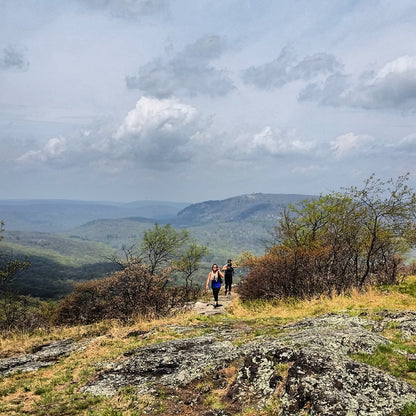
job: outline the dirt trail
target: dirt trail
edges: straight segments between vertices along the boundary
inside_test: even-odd
[[[220,306],[214,307],[215,303],[213,298],[207,301],[199,301],[194,304],[193,309],[196,312],[200,314],[205,315],[225,314],[227,306],[231,304],[232,300],[238,296],[235,294],[230,295],[232,296],[227,296],[221,293],[218,298]]]

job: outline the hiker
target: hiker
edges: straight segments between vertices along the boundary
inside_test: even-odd
[[[206,283],[206,290],[208,290],[209,284],[211,281],[211,286],[214,298],[215,303],[214,307],[222,306],[218,304],[218,295],[221,287],[222,279],[224,276],[220,270],[219,269],[217,264],[213,264],[211,272],[208,275]]]
[[[227,259],[227,264],[223,266],[222,271],[224,272],[225,278],[225,295],[227,295],[227,291],[229,296],[231,296],[231,288],[233,280],[234,270],[231,259]]]

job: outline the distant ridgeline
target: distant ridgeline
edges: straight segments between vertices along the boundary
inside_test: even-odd
[[[239,196],[217,201],[213,200],[194,204],[188,206],[179,212],[174,222],[183,226],[202,225],[211,223],[226,222],[235,222],[254,221],[275,222],[280,216],[282,209],[290,203],[295,204],[305,199],[311,198],[313,195],[285,194],[270,194],[257,193]]]
[[[155,222],[162,224],[170,223],[174,228],[186,228],[197,241],[208,246],[209,252],[202,264],[200,274],[196,278],[197,284],[205,278],[206,271],[213,262],[223,263],[229,258],[236,258],[242,251],[251,251],[258,255],[264,252],[265,242],[270,238],[269,232],[277,222],[284,207],[312,197],[308,195],[282,194],[266,194],[256,193],[215,201],[208,201],[192,204],[167,202],[141,201],[130,203],[114,203],[54,200],[24,200],[0,201],[0,219],[5,222],[6,231],[0,246],[0,252],[20,258],[28,257],[32,265],[16,279],[17,288],[25,294],[46,298],[57,298],[70,292],[74,282],[103,277],[117,269],[109,259],[120,252],[122,246],[138,247],[144,231],[152,228]]]

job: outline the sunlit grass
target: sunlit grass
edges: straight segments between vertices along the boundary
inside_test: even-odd
[[[335,294],[330,297],[315,298],[310,300],[297,300],[293,299],[278,301],[267,301],[262,299],[243,302],[237,298],[228,309],[228,312],[235,317],[242,319],[264,318],[277,317],[284,321],[296,320],[334,312],[348,312],[352,314],[357,314],[365,311],[370,313],[375,311],[386,310],[416,310],[416,276],[411,276],[401,286],[392,286],[380,288],[369,288],[364,291],[360,291],[356,289],[347,294],[339,295]]]

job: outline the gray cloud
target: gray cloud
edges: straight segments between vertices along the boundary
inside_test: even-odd
[[[334,74],[333,74],[320,83],[310,83],[301,91],[298,97],[299,101],[316,101],[323,105],[334,106],[339,106],[345,103],[345,94],[348,89],[349,77],[339,72]]]
[[[124,18],[134,18],[142,16],[157,15],[165,12],[168,8],[168,4],[167,0],[81,0],[82,5],[86,4],[95,9],[104,9],[114,16]]]
[[[0,70],[19,70],[23,71],[27,70],[29,66],[29,62],[25,56],[25,52],[24,48],[15,46],[8,46],[3,49],[0,53]]]
[[[226,70],[218,69],[210,65],[211,61],[220,57],[226,47],[224,40],[217,36],[204,36],[194,43],[187,46],[172,58],[168,60],[158,58],[148,63],[140,68],[137,76],[130,76],[126,77],[126,84],[129,89],[140,89],[146,94],[161,98],[182,94],[190,96],[194,96],[200,94],[212,96],[224,96],[234,89],[233,83]]]
[[[362,73],[357,79],[347,75],[339,73],[333,75],[318,83],[312,83],[306,86],[299,95],[299,101],[312,101],[317,102],[323,105],[356,107],[368,109],[398,109],[402,111],[408,111],[412,112],[416,111],[416,57],[404,56],[388,63],[378,71],[374,71]]]
[[[261,89],[279,88],[288,83],[299,80],[309,80],[323,74],[327,75],[339,70],[342,66],[333,55],[325,53],[318,53],[299,60],[292,56],[288,48],[284,48],[280,53],[279,57],[272,61],[259,66],[252,66],[243,71],[243,79],[245,83],[252,84]]]

